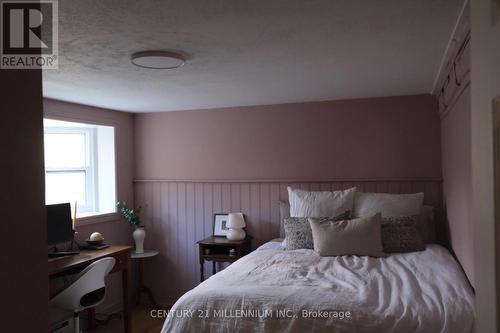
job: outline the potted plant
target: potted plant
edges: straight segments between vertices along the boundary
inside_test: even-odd
[[[124,200],[123,202],[117,202],[117,207],[120,211],[127,222],[132,226],[133,230],[133,236],[135,243],[135,253],[144,253],[144,240],[146,235],[144,228],[141,223],[139,215],[142,207],[134,208],[129,208]]]

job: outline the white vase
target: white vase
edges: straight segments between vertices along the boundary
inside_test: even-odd
[[[144,253],[144,241],[146,234],[144,228],[140,227],[138,228],[136,228],[133,232],[133,236],[135,243],[135,253]]]

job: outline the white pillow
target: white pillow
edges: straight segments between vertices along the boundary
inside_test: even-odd
[[[352,212],[354,203],[356,188],[352,188],[342,191],[309,191],[287,187],[289,196],[290,210],[290,217],[311,217],[315,218],[326,217],[333,217],[348,211]]]
[[[355,197],[354,206],[354,217],[370,216],[380,212],[383,218],[390,217],[394,217],[420,215],[422,211],[424,193],[406,194],[371,193],[358,192]]]

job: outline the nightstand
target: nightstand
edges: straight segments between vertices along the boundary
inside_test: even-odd
[[[200,270],[200,281],[204,281],[204,261],[212,261],[212,269],[214,275],[216,272],[216,262],[233,262],[239,259],[251,251],[251,237],[247,236],[244,240],[238,241],[233,241],[223,237],[217,237],[211,236],[197,242],[199,248]]]

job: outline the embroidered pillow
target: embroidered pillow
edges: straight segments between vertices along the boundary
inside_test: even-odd
[[[286,239],[286,250],[307,249],[313,249],[313,238],[310,224],[307,217],[290,217],[284,219],[284,227]],[[351,214],[350,210],[343,213],[332,218],[332,220],[336,221],[349,219]]]
[[[340,256],[349,255],[379,257],[383,257],[386,255],[383,250],[381,235],[381,214],[378,213],[372,216],[364,217],[350,220],[334,221],[330,219],[316,219],[310,218],[309,221],[311,225],[314,247],[314,251],[321,256]]]
[[[384,252],[389,253],[399,253],[419,251],[425,250],[426,246],[418,227],[421,222],[421,215],[412,215],[414,216],[391,217],[387,217],[382,219],[381,229]]]

